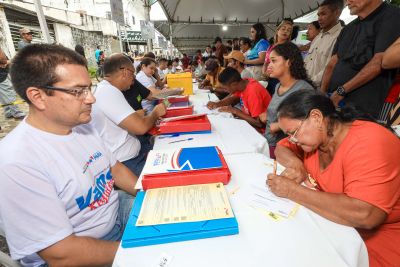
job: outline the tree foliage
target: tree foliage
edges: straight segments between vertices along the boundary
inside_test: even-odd
[[[391,0],[391,2],[390,0],[391,4],[398,6],[400,6],[400,0]]]

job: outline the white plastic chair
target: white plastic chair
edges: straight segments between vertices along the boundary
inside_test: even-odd
[[[21,267],[21,265],[16,261],[12,260],[12,259],[8,254],[4,254],[6,253],[0,251],[0,265],[4,265],[6,267]],[[5,235],[2,229],[0,227],[0,236],[2,236],[4,237]]]

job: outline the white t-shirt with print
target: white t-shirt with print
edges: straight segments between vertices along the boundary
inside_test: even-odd
[[[0,224],[4,229],[11,254],[13,259],[21,259],[21,263],[25,266],[37,266],[45,262],[35,253],[54,244],[72,234],[97,238],[103,237],[114,227],[118,210],[118,196],[113,188],[114,180],[112,176],[110,167],[115,165],[116,161],[112,154],[103,142],[95,129],[88,124],[75,127],[69,135],[57,135],[46,132],[33,127],[24,120],[0,142]]]
[[[157,80],[153,77],[152,76],[150,77],[146,75],[143,71],[140,71],[136,76],[136,80],[137,80],[141,83],[147,88],[152,87],[156,87],[156,84]],[[142,104],[143,109],[145,109],[150,112],[151,111],[154,109],[154,101],[150,100],[143,99],[141,104]]]
[[[134,135],[130,135],[128,131],[118,126],[124,119],[135,112],[135,111],[128,103],[119,89],[115,87],[107,81],[104,80],[98,84],[95,94],[96,101],[92,109],[92,123],[106,144],[110,149],[118,161],[122,162],[130,159],[136,157],[139,153],[141,146],[139,141]]]

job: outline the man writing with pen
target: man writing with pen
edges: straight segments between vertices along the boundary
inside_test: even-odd
[[[221,72],[218,78],[221,85],[231,94],[218,102],[209,101],[206,106],[210,109],[214,109],[219,108],[219,111],[224,112],[228,112],[241,119],[245,120],[260,132],[264,131],[264,125],[258,118],[260,114],[266,111],[271,99],[271,97],[262,85],[255,80],[250,78],[242,79],[238,71],[232,67],[228,67]],[[234,107],[234,106],[240,103],[241,109]]]
[[[224,69],[224,67],[219,66],[218,60],[214,58],[211,58],[206,61],[205,65],[205,69],[207,73],[207,74],[205,78],[201,84],[199,85],[199,89],[209,89],[211,92],[216,94],[219,99],[222,99],[228,95],[227,91],[226,91],[220,83],[218,79],[221,73]]]

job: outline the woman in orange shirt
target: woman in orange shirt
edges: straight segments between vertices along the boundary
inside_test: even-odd
[[[310,209],[324,217],[334,222],[354,227],[359,231],[368,249],[370,266],[400,266],[400,202],[400,140],[392,132],[373,122],[367,121],[365,116],[350,108],[345,108],[338,113],[329,98],[316,92],[308,90],[302,90],[292,94],[282,102],[278,109],[279,126],[289,137],[284,139],[279,142],[275,152],[277,160],[287,168],[280,176],[272,174],[268,175],[267,184],[276,195],[288,198]],[[304,180],[309,187],[301,185]]]

